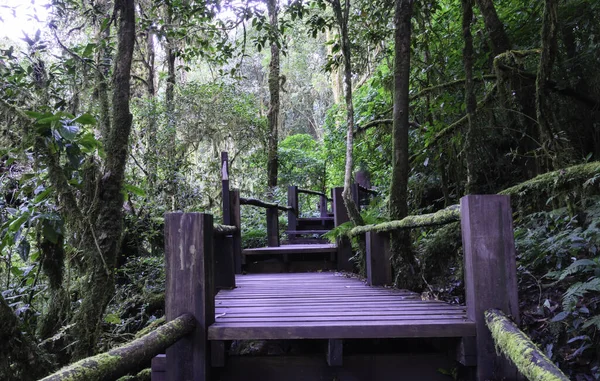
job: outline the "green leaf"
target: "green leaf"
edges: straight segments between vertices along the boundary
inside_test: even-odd
[[[17,249],[18,253],[23,262],[27,261],[30,252],[31,246],[27,240],[23,239],[20,243]]]
[[[59,126],[58,131],[61,137],[69,141],[73,141],[79,131],[79,127],[71,125],[63,125]]]
[[[117,314],[112,313],[106,315],[104,321],[111,324],[119,324],[121,323],[121,319],[120,318]]]
[[[559,322],[563,320],[567,317],[568,317],[570,313],[566,311],[562,311],[556,315],[550,320],[553,322]]]
[[[20,229],[25,222],[29,219],[29,214],[30,213],[26,212],[19,217],[10,224],[8,228],[8,231],[13,233]]]
[[[94,125],[98,122],[97,121],[92,115],[86,113],[79,116],[72,121],[75,123],[79,123],[85,125]]]
[[[40,203],[40,202],[45,200],[50,193],[52,192],[52,188],[50,187],[48,187],[37,195],[34,199],[33,202],[35,204]]]
[[[144,197],[146,196],[146,192],[142,189],[136,186],[129,184],[124,184],[124,189],[128,192],[140,197]]]

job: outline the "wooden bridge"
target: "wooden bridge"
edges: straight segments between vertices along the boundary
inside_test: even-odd
[[[224,226],[215,225],[211,215],[196,213],[172,213],[166,215],[166,319],[172,321],[184,314],[192,314],[198,323],[192,332],[153,360],[152,380],[161,380],[449,380],[439,369],[453,369],[456,360],[471,369],[472,378],[481,381],[491,379],[516,379],[516,370],[497,354],[483,316],[485,309],[498,308],[518,320],[515,257],[511,210],[508,196],[465,196],[460,207],[463,239],[466,306],[451,305],[440,301],[422,300],[417,293],[383,287],[391,282],[388,235],[371,231],[366,233],[367,280],[363,280],[343,270],[352,270],[350,244],[339,241],[336,245],[324,244],[303,234],[304,228],[311,237],[316,229],[302,227],[297,205],[297,187],[289,188],[287,207],[240,198],[238,189],[229,191],[226,156],[223,173],[224,205]],[[245,257],[275,255],[290,263],[289,254],[312,253],[330,254],[337,267],[336,271],[299,273],[242,274]],[[265,248],[241,250],[240,207],[242,203],[266,207],[269,246]],[[234,346],[240,342],[258,340],[303,340],[313,346],[309,353],[244,356],[235,353]],[[327,196],[320,193],[322,220],[311,219],[309,223],[326,224],[333,216],[334,226],[345,218],[338,201],[341,190],[334,190],[332,212],[327,209]],[[279,209],[288,212],[288,243],[279,244],[277,217]]]

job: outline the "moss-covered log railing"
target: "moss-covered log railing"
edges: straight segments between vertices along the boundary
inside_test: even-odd
[[[538,348],[527,335],[520,330],[502,311],[495,309],[485,311],[486,324],[490,331],[496,346],[503,354],[515,364],[520,373],[526,377],[530,381],[569,381],[568,377],[541,351]]]
[[[382,233],[388,233],[397,230],[442,225],[460,220],[460,205],[453,205],[434,213],[408,216],[401,220],[397,220],[386,222],[379,224],[374,224],[355,227],[348,232],[348,236],[352,237],[369,232]]]
[[[189,314],[183,314],[144,336],[124,345],[104,353],[81,360],[58,371],[42,379],[42,381],[88,381],[115,380],[132,372],[142,369],[152,358],[161,353],[179,340],[192,332],[197,324],[195,318]]]

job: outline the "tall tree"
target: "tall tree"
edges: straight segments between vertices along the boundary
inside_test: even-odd
[[[473,72],[473,38],[471,32],[471,25],[473,17],[473,0],[462,0],[462,28],[464,44],[463,53],[463,63],[465,74],[465,98],[467,118],[466,144],[465,151],[467,156],[466,160],[467,172],[467,180],[466,193],[477,193],[476,187],[478,182],[476,165],[477,159],[475,156],[475,140],[476,134],[474,121],[473,119],[476,111],[477,105],[474,89]]]
[[[409,154],[409,92],[410,66],[411,23],[414,0],[396,0],[394,20],[395,31],[394,36],[395,43],[394,52],[394,85],[393,130],[392,135],[393,147],[392,170],[389,205],[390,219],[395,220],[405,217],[408,213],[408,204]],[[418,267],[414,256],[409,247],[408,241],[409,237],[406,233],[401,232],[392,234],[391,248],[399,263],[397,269],[402,275],[397,278],[399,286],[405,288],[415,287],[418,281]]]
[[[267,165],[268,179],[268,187],[271,188],[277,186],[278,168],[278,131],[280,104],[280,47],[278,21],[278,0],[266,0],[269,18],[270,28],[270,44],[271,58],[269,66],[269,74],[268,83],[270,98],[268,113],[267,117],[269,130],[268,147],[268,161]]]
[[[346,148],[346,157],[344,181],[344,188],[342,195],[349,217],[355,225],[365,225],[357,205],[354,201],[352,194],[353,149],[354,123],[354,113],[352,89],[351,41],[350,41],[348,28],[350,11],[350,0],[345,0],[344,6],[341,5],[340,0],[327,0],[332,7],[335,19],[340,31],[340,42],[344,66],[345,99],[346,105],[346,121],[347,125]]]
[[[494,55],[497,55],[507,51],[511,48],[510,41],[506,33],[505,28],[497,13],[493,0],[477,0],[478,5],[484,19],[484,23],[489,36]]]

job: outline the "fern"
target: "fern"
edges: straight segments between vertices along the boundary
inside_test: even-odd
[[[600,292],[600,278],[594,277],[589,280],[585,282],[578,282],[570,286],[565,293],[563,297],[563,310],[567,311],[572,309],[576,304],[578,299],[582,297],[589,292]]]
[[[589,272],[594,270],[594,267],[598,266],[598,263],[596,261],[589,259],[581,259],[574,262],[563,271],[559,275],[558,280],[564,280],[568,276],[573,275],[580,272]]]
[[[600,329],[600,314],[598,315],[596,315],[587,320],[586,321],[582,326],[584,329],[590,327],[590,326],[594,326],[598,329]]]

